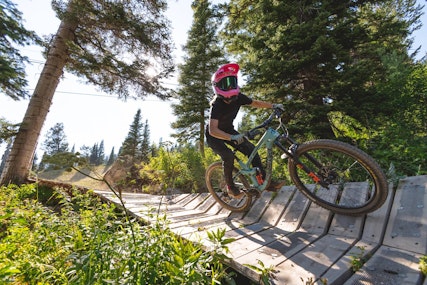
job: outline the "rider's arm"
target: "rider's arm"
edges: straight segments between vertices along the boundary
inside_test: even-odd
[[[216,119],[210,119],[209,124],[209,134],[214,137],[219,139],[231,141],[231,135],[223,131],[218,128],[218,120]]]
[[[257,100],[253,100],[251,104],[249,105],[256,108],[273,108],[273,104],[268,102]]]

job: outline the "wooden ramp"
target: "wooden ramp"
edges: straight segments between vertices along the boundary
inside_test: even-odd
[[[276,194],[264,191],[247,213],[233,213],[220,207],[208,193],[186,194],[163,196],[156,196],[145,194],[123,194],[126,208],[135,216],[149,222],[158,214],[166,216],[173,231],[189,240],[201,243],[205,246],[209,246],[207,232],[222,229],[226,229],[226,237],[231,237],[236,240],[229,244],[231,262],[230,266],[255,282],[259,282],[261,276],[247,265],[259,266],[259,260],[267,267],[273,266],[274,273],[270,280],[270,284],[290,285],[313,284],[360,285],[365,284],[404,285],[427,284],[418,267],[420,257],[427,254],[427,176],[416,176],[400,180],[395,194],[390,185],[390,194],[387,201],[379,210],[362,217],[351,217],[334,214],[312,203],[292,186],[285,186]],[[96,191],[99,195],[116,203],[120,201],[109,191]],[[364,264],[355,273],[352,265],[362,265],[362,259]]]

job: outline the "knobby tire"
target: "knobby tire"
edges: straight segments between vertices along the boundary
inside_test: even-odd
[[[241,199],[236,199],[232,197],[227,194],[227,187],[224,176],[222,162],[216,162],[211,164],[206,171],[205,178],[207,187],[213,198],[224,208],[234,212],[242,212],[247,211],[250,207],[252,203],[252,195],[247,192],[250,187],[250,185],[246,179],[242,174],[238,174],[238,169],[234,167],[233,174],[234,182],[237,187],[243,190],[244,195]]]
[[[331,140],[321,139],[304,143],[298,146],[296,154],[300,161],[311,169],[318,175],[329,181],[330,185],[327,189],[313,182],[312,178],[307,175],[297,164],[293,159],[289,159],[288,166],[290,177],[300,191],[312,201],[320,206],[338,214],[353,216],[359,216],[373,211],[381,207],[386,200],[388,193],[388,185],[386,177],[381,168],[370,156],[358,148],[342,142]],[[316,166],[311,160],[307,158],[307,154],[314,158],[318,162],[320,162],[323,167]]]

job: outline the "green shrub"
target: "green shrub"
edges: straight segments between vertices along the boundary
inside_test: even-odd
[[[58,191],[55,195],[60,203],[60,211],[54,212],[33,198],[38,191],[37,184],[19,186],[0,187],[0,283],[25,284],[220,284],[222,279],[232,280],[222,263],[226,257],[227,245],[231,240],[224,238],[224,230],[209,234],[213,248],[208,251],[203,251],[200,245],[191,243],[178,237],[169,229],[165,218],[159,218],[152,225],[142,225],[134,221],[128,221],[118,209],[111,205],[104,204],[91,193],[81,194],[74,191],[70,197]]]

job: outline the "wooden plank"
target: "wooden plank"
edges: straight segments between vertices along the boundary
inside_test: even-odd
[[[386,226],[385,220],[386,222],[390,211],[393,199],[393,194],[391,191],[386,201],[379,209],[367,215],[363,231],[362,239],[359,241],[334,264],[331,266],[325,274],[321,276],[324,280],[327,280],[327,285],[341,285],[353,274],[352,263],[356,258],[361,261],[368,259],[379,246],[383,238]],[[389,190],[392,190],[393,186],[389,185]],[[320,280],[317,281],[318,285],[322,284]]]
[[[350,216],[340,215],[336,214],[333,219],[329,230],[329,234],[337,235],[342,237],[355,238],[359,237],[361,233],[362,228],[364,220],[363,218]],[[340,204],[346,205],[352,201],[360,202],[365,200],[369,189],[367,183],[351,183],[350,185],[346,185],[344,189],[341,197]]]
[[[123,195],[122,197],[125,202],[128,201],[131,203],[146,204],[157,203],[161,200],[161,196],[155,196],[147,194],[139,193],[140,194],[135,194],[141,197],[135,197],[135,195],[132,196],[127,195]],[[119,205],[121,205],[121,203],[118,197],[110,191],[95,191],[96,194],[101,196]]]
[[[277,194],[273,194],[271,202],[265,212],[262,216],[261,220],[266,223],[272,225],[276,225],[280,218],[282,214],[288,206],[291,201],[291,199],[295,193],[296,189],[294,186],[283,186]]]
[[[206,226],[205,224],[198,224],[198,228],[202,225],[206,231],[214,231],[218,229],[226,229],[226,238],[234,238],[237,240],[253,234],[266,229],[271,226],[280,215],[285,207],[282,203],[288,203],[289,199],[295,191],[295,187],[283,187],[276,195],[271,192],[264,191],[260,199],[257,199],[247,214],[241,219],[236,218],[232,219],[226,219],[221,223],[215,223],[214,226]],[[191,230],[187,228],[185,233],[188,238],[192,240],[197,240],[208,243],[207,238],[207,233]],[[239,215],[242,216],[241,212]]]
[[[252,206],[244,217],[241,222],[246,225],[254,223],[258,221],[262,216],[264,212],[268,206],[272,198],[272,192],[264,191],[263,193],[262,191],[260,198],[256,199]]]
[[[285,211],[278,222],[276,228],[281,231],[291,232],[296,230],[301,223],[310,203],[309,199],[304,196],[300,191],[296,191],[293,197]]]
[[[196,208],[203,203],[204,200],[208,197],[208,193],[199,193],[195,198],[184,206],[187,209],[194,209]]]
[[[325,209],[314,203],[311,203],[308,211],[300,227],[299,231],[313,234],[318,235],[325,234],[326,228],[330,223],[332,216],[331,212]],[[336,188],[331,188],[329,189],[323,189],[325,188],[320,189],[318,195],[328,201],[333,201],[338,193]]]
[[[151,211],[152,213],[156,213],[156,211],[158,215],[168,215],[172,213],[175,213],[187,211],[196,207],[202,203],[207,196],[207,194],[193,193],[182,199],[179,203],[173,204],[168,204],[156,205],[156,207],[152,207]]]
[[[236,229],[235,238],[240,238],[244,237],[248,233],[253,233],[253,230],[247,229],[249,228],[244,227],[240,220],[227,218],[220,222],[215,222],[214,225],[204,229],[201,231],[193,232],[189,234],[185,235],[185,237],[192,241],[196,241],[208,247],[210,246],[210,241],[209,243],[207,232],[209,231],[214,232],[218,230],[225,230],[226,234],[231,232],[233,234]],[[227,236],[228,239],[232,236]]]
[[[206,215],[197,222],[199,223],[185,225],[185,224],[179,227],[171,228],[172,231],[189,240],[194,241],[201,242],[202,239],[207,238],[207,231],[211,232],[221,228],[225,228],[225,220],[227,219],[227,215]]]
[[[271,200],[273,193],[269,192],[260,197],[262,198],[256,201],[252,207],[249,212],[242,221],[240,221],[241,224],[246,223],[250,223],[255,220],[259,219],[260,216],[265,216],[261,214],[263,213],[262,209],[266,209],[266,205]],[[184,234],[188,234],[192,232],[198,231],[202,228],[206,228],[207,230],[214,230],[206,227],[207,223],[212,220],[211,216],[208,217],[203,215],[199,215],[187,224],[192,224],[192,228],[186,227],[185,231],[183,231]],[[245,229],[245,235],[254,231],[250,225]],[[272,203],[273,204],[279,203],[283,200],[277,198],[277,201]],[[227,229],[225,218],[224,220],[223,228]],[[199,233],[196,238],[205,238],[206,236],[202,237]],[[171,215],[172,220],[178,215]],[[271,220],[273,215],[266,215]],[[212,196],[209,197],[215,202]],[[224,218],[224,215],[219,214]],[[225,212],[228,213],[229,211]]]
[[[229,244],[229,248],[232,253],[232,256],[235,258],[254,250],[279,238],[296,230],[299,223],[302,219],[303,214],[308,203],[308,199],[298,192],[299,193],[295,193],[294,197],[287,207],[283,216],[279,223],[282,227],[278,226],[271,230],[268,230],[270,225],[263,220],[261,222],[245,227],[245,229],[252,229],[254,233],[249,236],[247,236],[243,239],[237,240]],[[233,237],[232,233],[241,232],[240,228],[239,230],[234,230],[228,234]],[[286,218],[292,216],[285,223]],[[287,222],[291,225],[286,225]]]
[[[427,176],[408,177],[401,180],[399,182],[391,214],[391,218],[388,224],[383,244],[392,247],[423,254],[427,254],[427,180]]]
[[[202,212],[206,212],[214,206],[215,204],[218,205],[215,200],[211,195],[207,193],[207,196],[201,205],[198,206],[197,209],[198,210]],[[211,213],[211,214],[215,214],[221,210],[220,206],[215,208],[217,209],[215,213]]]
[[[291,241],[285,237],[297,229],[302,220],[308,206],[310,204],[308,199],[300,192],[293,192],[292,198],[285,210],[276,227],[265,229],[264,230],[240,240],[234,242],[229,245],[229,248],[232,253],[231,255],[233,259],[232,264],[233,268],[243,273],[253,280],[257,280],[260,274],[246,268],[246,264],[257,265],[257,260],[261,261],[265,264],[269,264],[276,255],[278,253],[270,253],[270,250],[276,250],[275,246],[282,245],[278,248],[284,249],[283,244]],[[285,200],[290,198],[290,193],[287,193],[287,197]],[[293,235],[294,239],[299,235]]]
[[[176,204],[179,204],[180,206],[184,206],[189,203],[194,199],[197,197],[198,197],[199,193],[192,193],[188,195],[183,199],[181,200]]]
[[[345,252],[353,245],[355,240],[351,238],[341,237],[333,235],[325,235],[296,254],[282,263],[275,267],[276,272],[274,276],[273,284],[301,285],[302,281],[307,282],[311,280],[313,281],[326,272],[332,264],[342,256],[343,252]]]
[[[211,207],[213,207],[216,202],[213,198],[213,197],[210,196],[205,199],[201,196],[199,196],[200,198],[197,202],[196,200],[194,204],[199,203],[199,206],[193,209],[194,208],[188,207],[189,206],[183,208],[183,210],[179,211],[168,211],[167,216],[170,221],[184,220],[188,215],[191,219],[191,216],[198,214],[202,215]],[[216,211],[219,211],[218,207]],[[208,214],[211,215],[213,214]]]
[[[315,241],[276,267],[277,272],[274,280],[275,284],[300,284],[302,279],[305,282],[313,281],[324,274],[339,258],[353,246],[357,239],[361,234],[364,217],[357,217],[345,216],[336,214],[333,218],[327,235],[324,236]],[[358,184],[347,185],[342,194],[340,203],[344,204],[353,199],[363,199],[361,193],[366,193],[368,189],[366,184]],[[333,188],[317,193],[333,201],[335,196],[330,194],[337,188]]]
[[[134,208],[131,210],[137,212],[140,214],[147,213],[158,215],[162,214],[163,215],[168,212],[177,211],[181,211],[185,210],[184,206],[189,203],[194,199],[195,199],[200,195],[197,193],[193,193],[191,194],[183,194],[183,197],[177,197],[177,200],[172,200],[166,203],[159,204],[160,200],[162,196],[155,195],[151,195],[156,202],[153,206],[153,203],[143,205],[138,208]]]
[[[363,284],[376,284],[399,285],[412,285],[421,284],[423,278],[418,268],[419,259],[421,255],[416,253],[406,251],[386,246],[381,246],[377,252],[373,255],[363,267],[344,283],[344,285]]]
[[[276,240],[263,246],[236,259],[233,267],[237,268],[248,277],[255,281],[259,279],[259,274],[253,271],[238,265],[235,263],[257,265],[257,260],[261,260],[266,267],[275,266],[281,263],[301,250],[324,234],[330,222],[331,215],[329,211],[317,205],[306,200],[301,192],[297,191],[294,197],[300,203],[290,203],[282,217],[283,221],[289,221],[289,226],[283,222],[281,225],[271,229],[275,231],[276,235]],[[334,189],[321,189],[319,195],[328,200],[334,200],[337,193]],[[297,221],[302,220],[300,227],[296,232],[289,233],[296,229]],[[305,213],[305,206],[310,206],[303,219],[299,217]],[[304,207],[300,207],[302,203]]]

